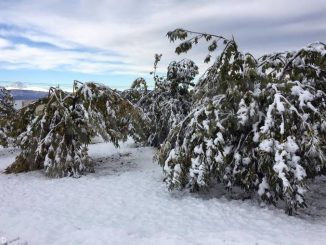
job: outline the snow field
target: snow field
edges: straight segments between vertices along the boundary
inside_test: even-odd
[[[41,171],[37,171],[15,175],[8,175],[0,174],[0,235],[10,240],[19,237],[20,239],[12,244],[22,244],[26,241],[28,245],[73,244],[128,244],[132,245],[167,244],[183,245],[196,244],[214,245],[221,244],[293,244],[298,245],[303,244],[319,245],[325,244],[326,224],[325,216],[315,220],[301,217],[289,217],[281,210],[260,207],[252,201],[229,200],[215,197],[205,198],[199,195],[192,195],[186,192],[169,192],[163,182],[162,169],[153,162],[154,149],[148,147],[136,148],[129,140],[118,149],[114,148],[112,144],[102,143],[90,146],[90,156],[97,162],[94,173],[89,174],[78,179],[71,178],[53,179],[46,178]],[[0,172],[13,161],[17,151],[12,152],[5,149],[0,149]]]

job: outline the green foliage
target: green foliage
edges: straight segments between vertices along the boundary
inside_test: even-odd
[[[161,58],[161,55],[155,55],[154,70],[152,73],[154,77],[155,87],[153,90],[143,94],[141,98],[135,103],[137,107],[142,109],[146,117],[151,122],[148,129],[148,134],[147,144],[157,147],[165,140],[170,130],[182,120],[189,112],[191,104],[192,93],[189,89],[189,86],[194,86],[193,80],[198,73],[198,68],[192,60],[182,60],[178,62],[173,61],[169,64],[166,77],[157,76],[156,71],[157,65]]]
[[[201,40],[204,40],[211,43],[208,45],[208,49],[209,53],[206,57],[205,59],[205,63],[209,63],[211,55],[210,53],[214,52],[217,48],[218,46],[218,42],[222,41],[224,45],[225,44],[230,41],[228,40],[222,36],[209,34],[205,33],[200,33],[182,29],[178,28],[173,31],[168,32],[167,35],[170,42],[181,41],[177,47],[176,47],[175,51],[177,54],[186,53],[195,45]],[[188,38],[188,37],[193,35],[193,37]]]
[[[216,56],[216,60],[199,81],[194,90],[192,108],[187,116],[173,128],[156,156],[166,175],[166,182],[170,189],[187,187],[194,191],[208,188],[215,182],[222,183],[228,190],[239,185],[245,192],[256,193],[264,201],[275,204],[281,199],[285,201],[289,214],[294,208],[306,206],[304,196],[306,179],[324,173],[326,168],[326,119],[325,60],[326,48],[324,43],[314,43],[296,52],[289,52],[266,55],[256,60],[251,54],[243,54],[239,51],[236,42],[219,36],[185,31],[189,35],[179,35],[182,29],[167,33],[171,41],[180,40],[195,43],[200,39],[211,42],[208,49],[212,52],[217,50],[218,40],[224,46],[223,50]],[[195,34],[187,40],[184,38]]]
[[[137,78],[132,84],[131,88],[127,90],[122,91],[121,93],[122,97],[128,100],[132,103],[135,104],[144,96],[148,93],[148,87],[146,82],[144,78]]]
[[[58,177],[69,176],[78,177],[88,171],[93,171],[93,166],[87,152],[87,147],[91,140],[96,135],[101,135],[104,140],[113,142],[116,147],[120,140],[126,140],[128,135],[133,136],[137,142],[143,138],[142,129],[143,127],[141,114],[130,102],[124,99],[116,92],[104,86],[93,83],[80,84],[76,81],[74,85],[74,92],[71,94],[56,88],[50,89],[48,98],[39,101],[25,108],[20,113],[20,119],[13,122],[16,128],[22,132],[18,137],[18,143],[21,148],[21,153],[13,164],[6,169],[6,173],[14,173],[39,169],[44,169],[47,176],[52,177]],[[30,121],[26,126],[26,121]]]
[[[0,145],[6,146],[10,143],[10,132],[11,126],[10,128],[9,121],[10,119],[13,115],[15,111],[14,108],[13,99],[10,92],[3,87],[0,87]]]
[[[0,87],[0,116],[6,116],[12,114],[14,111],[13,97],[12,96],[10,92],[11,91],[9,91],[3,87]]]

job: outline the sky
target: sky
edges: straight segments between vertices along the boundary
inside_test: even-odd
[[[179,28],[222,35],[226,37],[234,37],[238,42],[239,48],[245,52],[250,52],[257,56],[272,52],[297,49],[315,41],[326,42],[326,0],[118,0],[0,0],[0,85],[7,86],[19,82],[25,86],[45,89],[49,86],[59,86],[69,91],[74,80],[100,82],[114,88],[123,89],[129,88],[133,80],[141,76],[146,78],[149,84],[152,84],[149,73],[153,69],[154,53],[163,54],[158,70],[163,74],[170,61],[185,58],[174,54],[176,43],[170,43],[166,36],[167,31]],[[194,60],[203,72],[205,68],[203,63],[206,53],[201,47],[187,53],[187,57]]]

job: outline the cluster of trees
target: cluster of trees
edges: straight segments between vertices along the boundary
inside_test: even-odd
[[[287,210],[291,215],[293,209],[306,206],[304,195],[307,179],[326,173],[326,46],[322,43],[313,43],[299,50],[272,54],[256,58],[252,54],[239,52],[237,43],[233,40],[220,36],[177,29],[167,34],[171,42],[181,41],[174,51],[179,54],[187,52],[200,41],[207,42],[208,54],[203,61],[212,64],[195,83],[195,78],[198,73],[198,66],[192,61],[187,59],[171,62],[164,77],[158,75],[156,71],[161,55],[155,55],[153,76],[155,84],[153,90],[148,89],[146,81],[142,78],[136,79],[129,90],[118,92],[94,83],[79,84],[75,81],[73,93],[68,93],[56,88],[51,88],[47,97],[17,112],[10,109],[10,96],[3,88],[0,92],[2,101],[7,101],[0,108],[6,119],[1,120],[0,143],[8,146],[8,140],[21,147],[21,153],[6,171],[10,173],[44,168],[46,174],[52,177],[79,176],[86,171],[93,171],[92,162],[87,153],[87,146],[94,135],[100,135],[107,141],[112,141],[117,147],[119,141],[131,136],[139,143],[150,145],[158,148],[156,159],[163,168],[167,185],[171,189],[188,188],[192,191],[206,190],[220,183],[228,189],[239,187],[246,193],[258,196],[267,203],[277,204],[280,200],[284,200]],[[18,114],[14,120],[7,120],[13,112]]]
[[[47,176],[54,177],[60,177],[69,176],[78,177],[86,171],[93,171],[93,164],[88,155],[88,145],[93,137],[100,135],[104,140],[112,142],[117,147],[120,140],[126,140],[128,136],[133,137],[136,142],[141,141],[144,137],[144,132],[147,125],[143,119],[143,114],[127,100],[123,99],[117,92],[102,85],[91,83],[81,84],[75,80],[73,93],[68,93],[58,88],[51,88],[47,97],[36,102],[18,111],[14,119],[7,120],[11,126],[11,129],[7,136],[16,138],[14,144],[21,148],[21,153],[16,158],[15,162],[6,169],[6,173],[15,173],[40,169],[44,169]]]
[[[170,63],[167,69],[167,75],[164,77],[157,75],[156,70],[158,62],[160,61],[161,55],[155,55],[154,71],[152,72],[155,83],[153,90],[149,91],[146,88],[146,81],[141,78],[135,80],[131,89],[127,91],[125,91],[123,96],[133,102],[136,107],[141,109],[146,118],[151,122],[148,131],[147,138],[145,143],[158,148],[164,141],[172,128],[173,128],[182,120],[186,117],[190,110],[192,101],[192,91],[188,88],[196,85],[192,82],[198,73],[198,68],[193,61],[186,59],[176,62],[175,61]],[[144,84],[143,89],[139,90],[139,86],[134,86],[137,84]]]
[[[236,42],[220,36],[198,33],[178,29],[167,34],[171,41],[180,40],[184,41],[175,49],[179,53],[186,52],[201,39],[209,42],[208,49],[209,53],[205,59],[207,63],[219,44],[224,47],[216,58],[214,63],[199,80],[194,89],[191,110],[186,117],[173,128],[157,154],[158,162],[164,169],[169,188],[189,188],[193,191],[209,188],[215,182],[221,183],[228,189],[239,187],[247,193],[256,194],[264,201],[275,204],[280,200],[285,200],[287,211],[291,214],[292,210],[306,205],[304,197],[306,179],[325,173],[326,162],[326,46],[322,43],[313,43],[297,51],[265,55],[257,59],[249,53],[241,53]]]

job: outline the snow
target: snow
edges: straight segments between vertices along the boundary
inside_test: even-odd
[[[274,103],[276,103],[276,107],[279,113],[282,114],[285,110],[283,103],[281,101],[281,95],[278,93],[276,93],[274,99]]]
[[[198,154],[203,154],[204,153],[203,149],[203,145],[201,144],[199,145],[197,145],[194,149],[194,153],[200,155]]]
[[[280,125],[280,134],[283,135],[284,133],[284,118],[282,114],[282,123]]]
[[[169,162],[177,157],[177,154],[175,149],[172,149],[169,154],[168,158],[166,159],[164,167],[164,171],[169,172],[171,172],[171,169],[169,165]]]
[[[214,144],[217,145],[218,145],[218,143],[224,144],[224,140],[223,136],[221,132],[218,132],[216,135],[216,137],[214,141]]]
[[[265,152],[272,152],[273,150],[274,140],[272,139],[266,139],[262,141],[259,145],[259,149]]]
[[[294,153],[298,151],[299,149],[299,148],[295,141],[293,137],[289,136],[288,135],[285,147],[286,151],[290,153]]]
[[[116,150],[112,144],[104,143],[90,145],[90,155],[97,162],[94,173],[77,178],[48,179],[42,171],[37,171],[15,175],[0,174],[0,237],[12,240],[19,237],[19,240],[10,244],[22,244],[26,241],[29,245],[72,244],[114,244],[129,245],[172,244],[181,245],[254,244],[265,245],[278,244],[325,244],[326,220],[326,188],[317,188],[315,192],[310,193],[311,197],[308,201],[310,206],[302,215],[290,217],[284,214],[283,210],[269,207],[261,207],[254,201],[228,200],[225,196],[212,193],[208,195],[191,194],[187,192],[169,192],[163,182],[162,168],[152,162],[154,149],[149,147],[137,148],[129,140]],[[12,149],[0,149],[0,172],[12,162],[19,151]],[[326,186],[326,178],[321,178],[322,183]],[[267,188],[263,185],[259,188]]]
[[[266,192],[264,191],[269,189],[269,185],[266,180],[266,177],[264,177],[262,181],[259,185],[258,194],[261,196]]]
[[[315,96],[308,91],[309,90],[305,90],[301,87],[303,86],[293,86],[291,89],[292,95],[298,96],[299,104],[299,105],[301,109],[308,104],[307,102],[313,101],[314,97]],[[317,109],[310,104],[309,108],[310,107],[312,107],[311,109],[314,111]],[[296,83],[300,84],[299,82]]]
[[[245,125],[248,120],[248,107],[247,107],[245,102],[242,98],[239,104],[239,110],[237,112],[237,118],[239,119],[239,123],[242,125]]]

